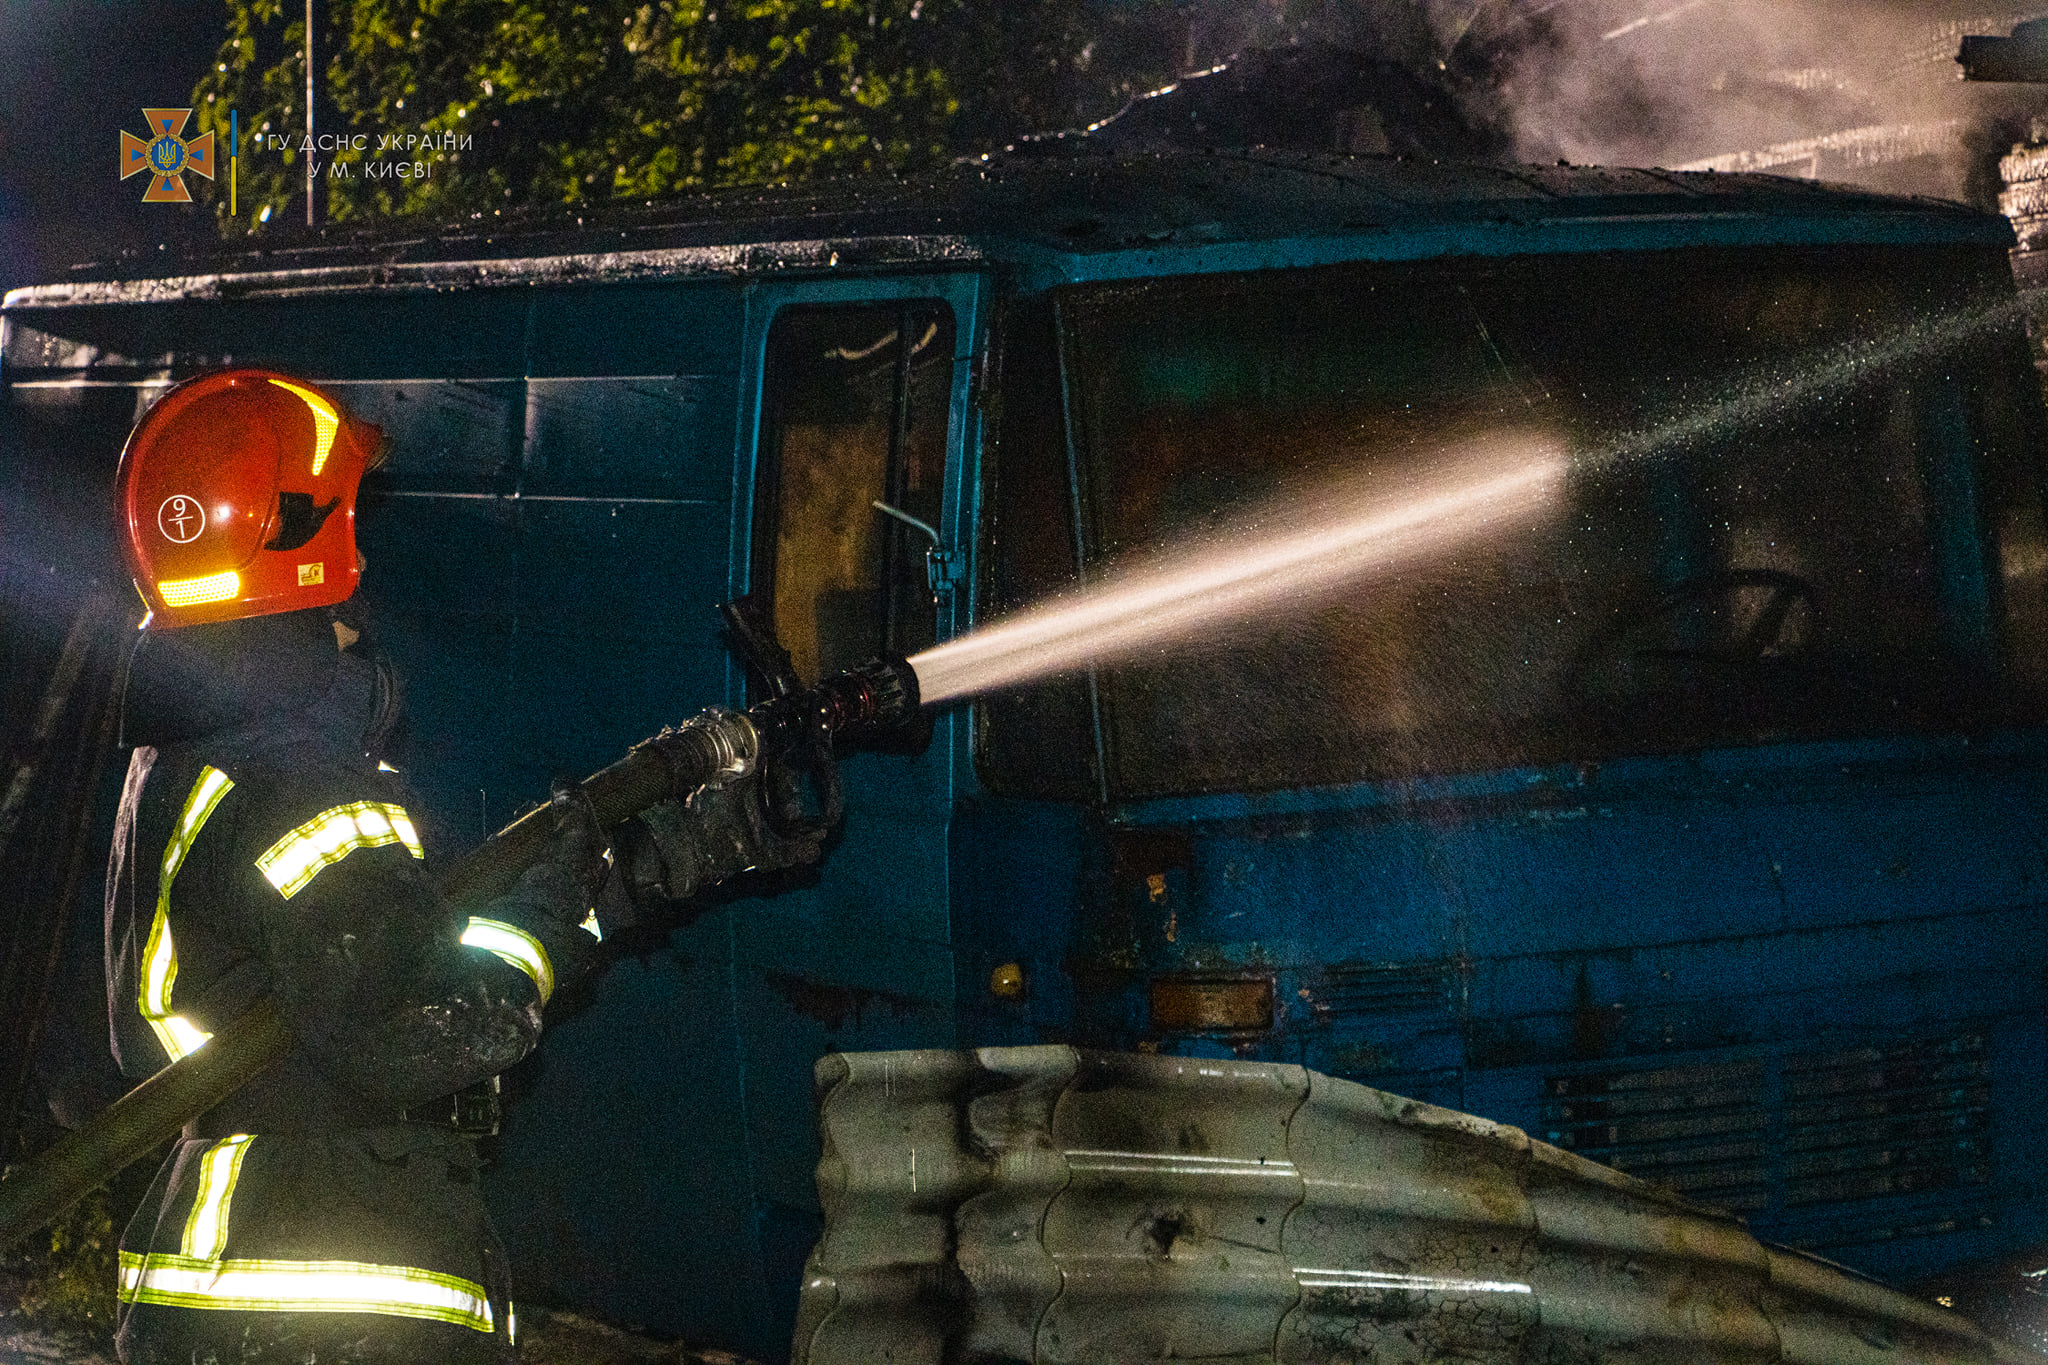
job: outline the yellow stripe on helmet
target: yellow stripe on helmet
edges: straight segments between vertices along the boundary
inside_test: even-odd
[[[310,411],[316,426],[316,447],[311,469],[313,476],[320,475],[329,456],[340,421],[338,413],[322,396],[311,390],[281,379],[271,378],[269,382],[292,393],[304,401]]]

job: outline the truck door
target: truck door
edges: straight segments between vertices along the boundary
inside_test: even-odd
[[[913,655],[965,624],[965,589],[953,592],[955,565],[930,574],[927,536],[872,505],[881,501],[931,528],[948,548],[971,538],[970,476],[978,443],[969,403],[969,363],[979,331],[980,280],[955,276],[758,286],[749,299],[731,579],[765,608],[806,682],[881,653]],[[766,1281],[792,1295],[816,1228],[811,1067],[829,1050],[953,1046],[954,955],[948,904],[947,831],[956,767],[967,743],[964,717],[941,716],[923,734],[842,757],[846,818],[820,869],[777,894],[735,908],[730,916],[740,1057],[748,1075],[747,1122]]]

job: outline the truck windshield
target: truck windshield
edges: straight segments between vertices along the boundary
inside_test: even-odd
[[[1502,431],[1539,431],[1572,453],[1562,498],[1536,519],[1183,648],[1100,673],[1101,741],[1110,791],[1121,796],[1410,776],[1809,738],[1971,729],[2037,720],[2048,626],[2036,380],[1996,298],[1997,255],[1916,247],[1677,251],[1340,268],[1074,289],[1057,300],[1085,557],[1096,577],[1132,556],[1191,540],[1250,504],[1315,507],[1318,491],[1365,472],[1426,483],[1446,457]]]

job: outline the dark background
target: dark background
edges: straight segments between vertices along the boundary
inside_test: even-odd
[[[0,291],[55,277],[69,264],[211,234],[211,214],[201,205],[143,204],[144,175],[123,182],[118,175],[119,132],[144,133],[143,107],[185,107],[221,39],[225,13],[217,0],[0,0]]]

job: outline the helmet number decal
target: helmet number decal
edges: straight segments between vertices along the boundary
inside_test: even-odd
[[[183,494],[174,494],[163,501],[157,513],[157,522],[160,532],[166,539],[179,544],[191,543],[205,530],[206,518],[204,507],[195,499]]]

